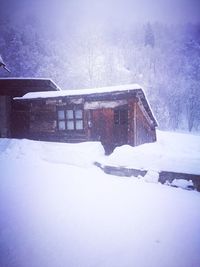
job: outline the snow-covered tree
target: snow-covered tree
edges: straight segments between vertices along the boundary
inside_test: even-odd
[[[148,45],[152,47],[152,49],[155,45],[155,40],[154,33],[152,27],[150,23],[148,23],[145,28],[145,33],[144,42],[145,46],[149,46]]]
[[[166,129],[179,129],[198,130],[200,126],[199,104],[200,58],[200,50],[199,25],[168,25],[160,23],[149,23],[144,26],[140,24],[135,24],[128,28],[117,28],[109,27],[98,29],[92,27],[84,29],[80,27],[73,31],[71,27],[58,32],[43,29],[34,19],[29,17],[25,22],[12,23],[10,19],[0,19],[0,53],[14,76],[50,77],[64,89],[104,86],[126,83],[139,83],[145,88],[157,116],[160,127]],[[0,76],[6,76],[5,72],[0,69]]]

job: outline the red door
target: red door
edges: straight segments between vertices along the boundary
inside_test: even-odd
[[[92,117],[92,121],[91,136],[93,140],[101,141],[106,151],[106,153],[110,153],[112,151],[113,147],[113,123],[114,113],[112,109],[107,108],[105,109],[91,110]]]
[[[123,145],[128,143],[128,111],[126,108],[122,109],[119,108],[114,110],[114,136],[114,144],[115,148],[117,146]]]

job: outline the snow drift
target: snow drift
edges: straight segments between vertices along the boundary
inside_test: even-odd
[[[200,256],[199,252],[200,244],[200,194],[195,191],[188,191],[177,188],[168,187],[157,183],[148,183],[141,179],[123,178],[107,175],[93,165],[93,161],[100,160],[103,155],[102,146],[98,143],[68,144],[41,142],[26,140],[18,140],[0,139],[0,262],[0,266],[17,267],[53,267],[57,266],[84,267],[94,266],[99,267],[129,267],[133,266],[146,267],[193,267],[200,266]],[[191,145],[197,152],[190,154],[191,150],[185,150],[184,157],[190,159],[197,159],[198,143]],[[154,172],[149,172],[149,180]],[[172,153],[172,145],[168,152]],[[167,157],[164,152],[163,156]]]
[[[101,160],[101,163],[106,165],[113,166],[121,166],[130,168],[134,168],[143,170],[162,171],[169,171],[182,173],[195,174],[200,174],[200,136],[196,135],[192,135],[180,133],[157,131],[157,142],[149,144],[144,144],[137,147],[133,147],[126,145],[116,148],[112,154],[108,157]]]

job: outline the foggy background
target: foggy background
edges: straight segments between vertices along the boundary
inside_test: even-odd
[[[105,1],[79,0],[59,1],[43,0],[27,1],[23,0],[9,1],[0,1],[0,53],[12,74],[7,74],[4,70],[0,70],[0,76],[35,77],[50,77],[63,89],[74,89],[134,83],[139,83],[144,87],[160,126],[163,129],[200,131],[200,19],[200,0],[157,0],[153,1],[143,0],[138,1],[130,0],[115,0]]]

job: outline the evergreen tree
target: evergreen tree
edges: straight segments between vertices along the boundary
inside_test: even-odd
[[[145,46],[149,46],[148,45],[152,47],[153,49],[155,45],[155,40],[154,33],[152,27],[150,23],[148,23],[145,28],[145,35],[144,42]]]

